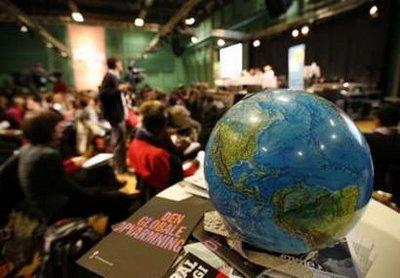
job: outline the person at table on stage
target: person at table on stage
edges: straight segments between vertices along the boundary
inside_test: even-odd
[[[108,58],[107,63],[108,71],[104,77],[100,89],[100,99],[102,106],[103,114],[105,118],[112,125],[112,136],[111,140],[114,148],[114,156],[115,166],[117,173],[125,173],[127,168],[126,161],[126,147],[125,143],[126,139],[126,130],[125,121],[127,114],[123,91],[127,88],[126,84],[121,83],[120,75],[123,69],[121,61],[117,58]]]
[[[169,186],[181,181],[183,177],[188,176],[194,173],[198,167],[198,161],[195,161],[183,172],[182,164],[183,150],[187,147],[189,143],[183,140],[172,143],[170,136],[167,131],[167,109],[160,101],[147,101],[141,105],[140,110],[142,125],[138,130],[128,150],[130,165],[143,180],[147,184],[153,188],[158,192]]]

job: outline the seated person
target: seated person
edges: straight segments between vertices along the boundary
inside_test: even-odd
[[[55,220],[65,217],[85,217],[101,212],[110,216],[110,222],[118,221],[129,216],[129,208],[132,202],[130,199],[117,192],[100,192],[88,189],[84,189],[67,176],[64,167],[60,152],[55,147],[57,142],[63,134],[63,125],[62,116],[56,112],[48,111],[40,114],[23,122],[22,128],[25,136],[29,143],[21,148],[19,152],[18,177],[23,191],[28,203],[38,216],[46,222],[50,223]]]
[[[129,149],[129,157],[130,165],[144,181],[158,192],[175,183],[182,180],[184,176],[192,174],[194,167],[198,166],[197,162],[190,167],[184,172],[182,168],[182,150],[188,146],[178,141],[175,146],[167,133],[167,111],[165,106],[159,101],[147,101],[142,104],[140,108],[140,112],[142,119],[142,126],[137,132],[134,139],[131,143]]]
[[[11,128],[16,129],[20,128],[20,125],[23,119],[24,115],[24,110],[25,102],[24,98],[20,97],[14,97],[12,101],[12,105],[5,111],[5,113],[7,121],[11,124]]]
[[[400,180],[396,180],[400,177],[398,173],[400,169],[400,138],[397,126],[399,121],[399,112],[397,108],[389,106],[385,106],[378,111],[376,117],[375,121],[377,128],[371,133],[364,134],[370,147],[371,153],[373,160],[375,172],[375,189],[380,189],[391,192],[398,186]],[[397,175],[398,178],[394,177]]]
[[[168,109],[169,115],[170,123],[169,121],[170,126],[177,129],[178,134],[186,137],[193,142],[197,142],[201,131],[201,124],[195,120],[191,118],[191,115],[188,109],[183,105],[178,102]]]

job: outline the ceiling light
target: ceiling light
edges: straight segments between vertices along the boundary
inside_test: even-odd
[[[84,22],[84,18],[82,14],[79,12],[72,12],[71,16],[74,21],[79,22]]]
[[[28,27],[24,25],[23,24],[20,28],[20,32],[24,33],[28,32]]]
[[[308,35],[308,34],[310,30],[309,26],[306,25],[302,27],[301,32],[303,35]]]
[[[52,48],[53,47],[52,43],[48,42],[46,44],[47,49],[48,48]]]
[[[371,7],[369,11],[369,12],[371,16],[375,15],[378,11],[378,7],[375,5]]]
[[[195,18],[194,17],[190,17],[190,18],[185,19],[185,24],[191,26],[189,25],[193,25],[195,22]]]
[[[196,36],[192,36],[191,38],[191,42],[194,44],[196,44],[199,40]]]
[[[253,47],[255,47],[255,48],[260,46],[261,44],[260,40],[256,39],[258,40],[254,40],[253,43]]]
[[[299,35],[299,30],[295,29],[292,31],[292,37],[297,38]]]
[[[224,46],[225,44],[225,40],[221,39],[218,39],[217,41],[217,45],[220,47]]]
[[[134,25],[138,27],[143,27],[144,25],[144,19],[140,18],[136,18],[134,22]]]

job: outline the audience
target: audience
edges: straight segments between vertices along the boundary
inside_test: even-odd
[[[24,118],[29,118],[33,117],[37,115],[41,112],[43,111],[42,105],[41,104],[41,100],[40,96],[33,94],[26,97],[26,105],[25,109]]]
[[[89,97],[86,99],[81,101],[80,106],[84,109],[79,109],[76,113],[76,122],[77,144],[77,150],[79,154],[83,154],[89,150],[94,140],[98,137],[104,137],[106,133],[106,128],[104,124],[100,121],[99,116],[100,113],[97,101],[97,99],[93,97]]]
[[[8,120],[12,128],[19,128],[24,116],[24,111],[25,99],[21,97],[14,97],[12,100],[12,104],[5,112],[6,119]]]
[[[201,142],[205,145],[212,128],[225,109],[211,94],[206,84],[180,88],[170,94],[144,84],[139,86],[125,85],[119,80],[123,65],[117,58],[107,60],[108,70],[98,91],[70,91],[61,79],[61,74],[56,74],[57,80],[53,83],[40,63],[26,76],[19,75],[17,83],[9,81],[0,91],[0,168],[0,200],[2,205],[0,213],[0,228],[11,224],[14,215],[31,218],[46,228],[62,219],[74,217],[92,219],[102,214],[108,216],[108,225],[127,218],[141,205],[156,193],[180,181],[185,177],[194,174],[199,167],[199,161],[195,160]],[[114,165],[103,163],[90,168],[84,167],[86,160],[102,152],[114,153]],[[130,195],[122,192],[132,192],[134,175],[137,179],[136,193]],[[41,231],[31,230],[28,236],[34,237],[38,231],[40,240]],[[124,186],[127,180],[129,186]]]
[[[198,141],[201,128],[201,124],[195,120],[191,118],[191,114],[189,110],[184,106],[182,102],[178,102],[171,106],[168,111],[170,118],[170,126],[177,129],[178,134],[185,136],[189,138],[193,141]]]
[[[183,148],[187,146],[184,142],[178,142],[176,147],[172,142],[167,131],[167,109],[160,101],[147,101],[142,104],[140,108],[140,112],[142,119],[142,126],[137,132],[129,148],[129,157],[130,165],[143,180],[146,183],[158,192],[175,183],[183,179],[184,173],[182,167]]]
[[[111,216],[112,221],[127,216],[129,205],[133,203],[130,196],[121,196],[116,192],[123,184],[117,180],[115,173],[126,173],[126,154],[128,154],[130,170],[146,184],[152,188],[155,193],[179,181],[184,177],[194,173],[198,166],[198,161],[192,160],[200,147],[199,141],[204,146],[214,125],[225,109],[209,93],[207,83],[188,87],[182,86],[170,94],[146,85],[136,87],[134,92],[120,81],[122,62],[116,58],[109,58],[107,64],[109,69],[103,80],[98,92],[88,91],[75,92],[69,91],[66,85],[61,79],[63,73],[54,73],[53,92],[46,92],[47,85],[52,80],[40,64],[35,65],[25,83],[14,84],[10,81],[2,90],[8,93],[0,96],[0,163],[10,159],[17,161],[15,177],[27,202],[37,214],[48,223],[63,217],[74,216],[85,217],[98,212],[103,212]],[[91,170],[82,168],[83,163],[90,157],[100,152],[114,152],[116,162],[113,169],[108,164]],[[184,171],[182,167],[184,162],[189,162],[190,167]],[[125,124],[130,129],[128,134],[125,130]],[[128,144],[129,152],[125,151]]]
[[[18,177],[23,191],[32,210],[36,212],[38,217],[48,223],[63,217],[89,216],[95,213],[103,212],[110,216],[113,222],[128,216],[129,208],[129,200],[122,195],[117,194],[113,195],[108,195],[89,188],[84,188],[75,183],[66,173],[61,154],[56,148],[58,140],[62,137],[64,125],[63,117],[57,112],[47,111],[25,121],[22,127],[25,137],[29,142],[19,150]]]
[[[62,79],[62,73],[60,72],[56,72],[55,71],[54,76],[56,79],[54,83],[53,84],[53,92],[62,93],[66,93],[68,92],[68,88],[64,81]]]

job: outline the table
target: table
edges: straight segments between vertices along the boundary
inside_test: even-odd
[[[351,232],[372,241],[374,243],[377,254],[376,259],[366,277],[383,277],[387,278],[391,277],[396,278],[400,277],[400,214],[395,211],[372,199],[360,221]]]
[[[388,207],[372,199],[371,199],[364,214],[359,222],[351,232],[353,234],[373,242],[375,247],[374,250],[377,254],[377,256],[367,275],[368,278],[382,277],[389,278],[400,278],[400,214]],[[183,189],[183,183],[177,184],[166,190],[171,193],[160,192],[158,196],[166,196],[167,198],[175,193],[183,198],[187,198],[189,196]]]

